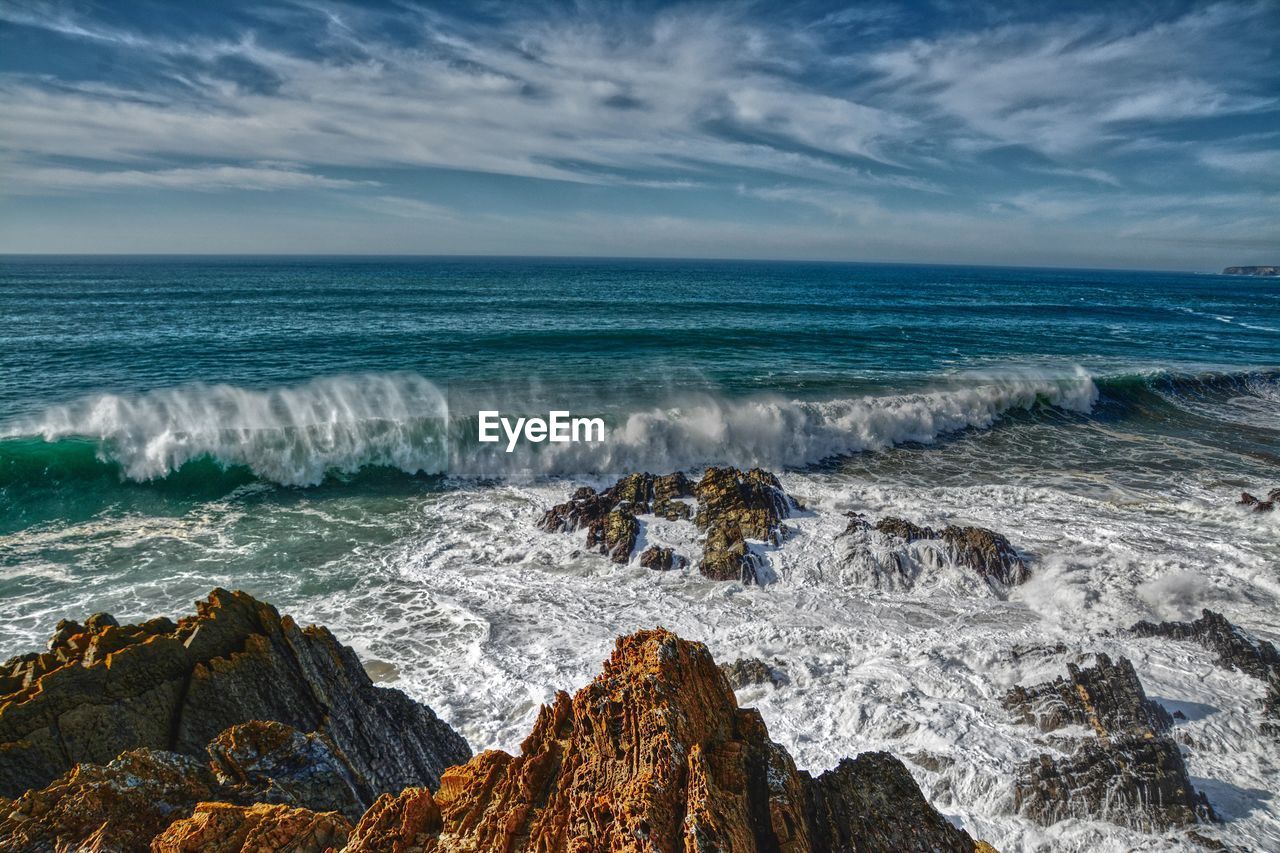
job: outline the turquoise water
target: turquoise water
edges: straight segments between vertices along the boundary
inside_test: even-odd
[[[184,613],[214,585],[246,589],[304,620],[322,622],[465,734],[474,748],[515,748],[552,690],[585,684],[618,634],[659,623],[706,642],[719,659],[750,655],[785,661],[792,682],[785,690],[744,693],[803,767],[819,770],[863,749],[942,753],[955,764],[916,775],[932,802],[1001,849],[1173,849],[1173,842],[1086,821],[1042,829],[1010,813],[1009,768],[1042,747],[998,705],[1004,688],[1063,674],[1059,657],[1019,658],[1008,650],[1062,647],[1132,657],[1150,696],[1206,711],[1187,723],[1191,776],[1226,818],[1222,837],[1249,850],[1280,846],[1280,808],[1262,798],[1280,763],[1257,727],[1255,683],[1217,670],[1199,647],[1127,639],[1118,630],[1142,618],[1194,618],[1207,605],[1266,638],[1280,640],[1280,516],[1253,515],[1234,505],[1238,492],[1280,487],[1280,283],[1260,279],[1184,274],[924,266],[603,260],[10,258],[0,261],[0,657],[40,648],[56,621],[106,609],[124,620]],[[806,507],[782,547],[761,553],[776,581],[760,588],[706,581],[693,570],[653,573],[584,552],[580,538],[537,531],[537,517],[575,487],[634,470],[696,469],[711,462],[772,467]],[[849,511],[901,515],[921,524],[975,523],[1003,531],[1032,561],[1032,582],[995,600],[944,565],[937,585],[897,594],[861,587],[839,546]],[[513,453],[473,440],[479,409],[524,416],[561,408],[607,420],[607,441],[591,445],[522,445]],[[642,536],[696,556],[692,530],[645,519]]]

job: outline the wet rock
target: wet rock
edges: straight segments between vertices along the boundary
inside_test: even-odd
[[[123,626],[98,618],[96,628],[71,635],[60,629],[55,651],[13,659],[0,668],[0,795],[11,796],[46,785],[78,763],[106,764],[125,751],[144,747],[204,758],[206,745],[229,726],[253,720],[281,721],[303,732],[317,732],[334,745],[357,775],[356,785],[362,804],[371,803],[377,795],[415,784],[435,784],[444,768],[470,756],[465,742],[430,711],[396,690],[374,686],[352,650],[340,644],[324,627],[301,628],[270,606],[243,594],[217,589],[197,605],[197,614],[173,623],[165,619]]]
[[[1056,759],[1044,754],[1021,770],[1015,784],[1015,807],[1019,812],[1046,826],[1068,818],[1104,820],[1150,833],[1216,819],[1206,799],[1192,788],[1178,746],[1168,737],[1144,739],[1127,736],[1108,743],[1086,742],[1069,758]]]
[[[1253,512],[1264,513],[1274,511],[1277,503],[1280,503],[1280,488],[1276,488],[1268,492],[1265,500],[1256,497],[1248,492],[1242,492],[1239,500],[1237,501],[1238,505],[1244,506],[1250,508]]]
[[[1217,666],[1241,672],[1263,681],[1268,690],[1263,701],[1263,731],[1280,737],[1280,653],[1272,643],[1260,639],[1233,624],[1220,614],[1204,608],[1201,618],[1190,622],[1139,622],[1129,629],[1132,634],[1142,637],[1160,637],[1198,643],[1215,654]]]
[[[230,727],[208,745],[212,771],[219,785],[237,792],[231,799],[246,802],[290,805],[320,812],[338,812],[353,820],[358,820],[365,808],[359,793],[358,773],[326,736],[314,733],[304,734],[289,726],[276,722],[255,721]]]
[[[788,684],[790,680],[783,670],[757,658],[740,659],[728,664],[721,664],[720,668],[728,680],[731,687],[736,690],[752,685],[772,684],[775,688]]]
[[[693,491],[699,503],[694,523],[705,532],[704,553],[698,568],[703,575],[716,580],[741,580],[748,583],[759,581],[758,564],[746,543],[747,538],[779,545],[784,535],[779,522],[790,515],[792,503],[773,474],[757,468],[746,472],[731,468],[708,468]]]
[[[1125,657],[1113,663],[1107,655],[1098,654],[1096,666],[1084,669],[1069,664],[1069,677],[1033,687],[1015,687],[1006,695],[1005,706],[1021,720],[1048,732],[1072,725],[1088,728],[1095,736],[1063,745],[1071,754],[1058,758],[1043,753],[1020,768],[1015,781],[1015,805],[1019,812],[1045,825],[1072,817],[1105,820],[1148,832],[1215,819],[1207,800],[1192,787],[1178,746],[1169,734],[1173,720],[1162,707],[1148,699],[1130,662]]]
[[[638,515],[653,514],[674,521],[692,518],[704,535],[699,570],[710,579],[757,581],[759,565],[746,540],[779,544],[786,533],[779,521],[788,516],[795,505],[782,489],[777,477],[758,468],[746,472],[727,467],[708,469],[696,483],[680,472],[659,476],[639,472],[622,478],[599,494],[589,487],[579,488],[570,500],[547,510],[539,521],[540,528],[553,532],[571,532],[585,528],[587,547],[609,556],[614,563],[628,564],[639,535]],[[663,548],[652,554],[647,549],[641,563],[649,568],[662,567]],[[698,508],[695,516],[687,499],[696,497]]]
[[[1068,663],[1068,677],[1029,688],[1016,686],[1007,693],[1003,705],[1023,722],[1035,725],[1042,731],[1051,732],[1068,725],[1080,725],[1091,729],[1099,738],[1106,739],[1129,735],[1141,738],[1151,738],[1168,732],[1172,724],[1171,716],[1158,704],[1148,699],[1130,661],[1124,657],[1114,664],[1106,654],[1098,654],[1096,666],[1084,669]]]
[[[782,668],[758,658],[747,658],[738,660],[719,666],[735,689],[747,686],[769,684],[778,687],[788,684],[790,680]]]
[[[683,567],[686,563],[685,558],[677,554],[670,548],[651,546],[640,555],[640,565],[645,568],[664,571]]]
[[[563,692],[543,710],[517,756],[491,750],[445,772],[435,795],[421,788],[381,797],[352,831],[347,853],[392,850],[594,850],[875,851],[973,851],[976,843],[930,807],[901,763],[882,752],[863,755],[815,778],[798,770],[784,749],[771,741],[758,712],[740,708],[704,646],[656,629],[621,638],[601,675],[572,698]]]
[[[1201,618],[1191,622],[1170,622],[1154,623],[1147,621],[1138,622],[1129,629],[1130,633],[1142,637],[1163,637],[1176,640],[1196,642],[1215,653],[1217,666],[1240,671],[1259,679],[1265,679],[1274,673],[1280,673],[1280,653],[1272,643],[1257,638],[1230,622],[1219,613],[1204,608]]]
[[[281,805],[258,804],[247,806],[205,802],[198,805],[191,816],[176,821],[154,839],[150,849],[155,853],[253,853],[272,850],[281,853],[323,853],[344,847],[352,827],[350,822],[335,812],[320,813]]]
[[[949,525],[941,530],[919,525],[896,516],[885,516],[873,522],[861,513],[850,513],[850,519],[841,537],[846,540],[846,564],[860,570],[856,581],[878,588],[910,589],[923,574],[943,568],[948,562],[966,569],[985,581],[994,592],[1001,595],[1009,587],[1025,582],[1031,576],[1026,561],[1003,535],[982,527]]]
[[[82,764],[45,787],[27,792],[2,809],[7,813],[0,817],[0,849],[34,851],[92,850],[101,851],[147,851],[152,839],[176,819],[187,816],[198,802],[211,798],[216,784],[202,763],[191,757],[155,750],[143,749],[128,751],[106,764]]]

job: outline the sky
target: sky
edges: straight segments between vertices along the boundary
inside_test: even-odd
[[[655,3],[181,2],[0,2],[0,252],[471,254],[764,258],[1216,270],[1226,265],[1280,263],[1280,2],[992,3]]]

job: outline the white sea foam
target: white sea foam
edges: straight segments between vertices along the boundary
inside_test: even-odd
[[[406,471],[513,480],[658,469],[673,470],[718,463],[779,468],[813,463],[826,458],[910,442],[928,443],[962,429],[990,427],[1007,411],[1044,404],[1080,412],[1090,411],[1098,392],[1090,376],[1079,370],[1065,376],[1014,373],[953,378],[946,387],[916,393],[860,397],[814,402],[775,397],[732,400],[705,395],[616,414],[604,442],[556,444],[520,443],[512,454],[457,434],[476,406],[450,399],[430,381],[412,374],[336,377],[316,380],[303,385],[258,391],[226,385],[191,385],[133,396],[107,394],[56,407],[6,429],[5,436],[39,435],[49,442],[73,436],[99,440],[103,458],[119,463],[126,477],[136,480],[160,479],[193,459],[209,457],[225,465],[244,465],[264,479],[288,485],[313,485],[332,472],[352,472],[367,466],[388,466]],[[452,440],[445,425],[450,416],[454,417]]]

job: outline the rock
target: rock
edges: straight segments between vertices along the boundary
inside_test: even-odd
[[[1201,618],[1191,622],[1139,622],[1129,629],[1130,633],[1142,637],[1163,637],[1181,641],[1195,641],[1216,655],[1216,664],[1221,667],[1242,672],[1263,681],[1267,688],[1267,694],[1263,701],[1263,730],[1274,735],[1280,735],[1280,653],[1272,643],[1257,638],[1230,622],[1220,614],[1204,608]]]
[[[322,734],[304,734],[289,726],[276,722],[253,721],[228,728],[207,746],[213,773],[220,786],[237,790],[234,800],[255,803],[283,804],[321,812],[338,812],[356,821],[366,808],[360,797],[358,775],[337,748]]]
[[[752,539],[779,545],[785,533],[779,521],[789,515],[795,503],[786,495],[775,475],[756,468],[746,472],[730,467],[708,469],[696,483],[680,472],[659,476],[644,473],[630,474],[599,494],[589,487],[580,487],[568,501],[546,510],[538,526],[551,532],[571,532],[586,528],[586,547],[607,555],[614,563],[628,564],[639,535],[638,515],[654,514],[673,521],[691,518],[692,510],[686,498],[695,497],[699,503],[694,523],[704,533],[702,558],[698,566],[703,575],[716,580],[758,581],[758,563],[745,540]],[[643,554],[641,564],[649,568],[665,566],[664,549],[650,549]]]
[[[200,803],[190,817],[174,822],[150,844],[153,853],[258,853],[262,850],[284,853],[321,853],[342,848],[351,832],[351,822],[336,812],[315,813],[305,808],[292,808],[261,803],[250,806],[233,806],[227,803]]]
[[[1107,821],[1151,833],[1216,819],[1206,799],[1191,786],[1178,746],[1168,737],[1146,739],[1126,737],[1109,743],[1085,742],[1071,758],[1056,760],[1044,754],[1021,770],[1015,784],[1015,809],[1045,826],[1071,817]]]
[[[729,664],[721,664],[720,669],[725,675],[731,686],[736,690],[751,685],[771,684],[775,687],[779,687],[789,683],[789,679],[782,670],[756,658],[737,660]]]
[[[758,564],[744,540],[753,539],[778,545],[782,538],[780,520],[789,516],[792,504],[775,476],[758,468],[745,472],[727,468],[708,468],[695,487],[694,494],[698,501],[695,524],[705,532],[704,553],[698,568],[703,575],[715,580],[741,580],[747,583],[759,581]]]
[[[1237,504],[1243,506],[1250,508],[1253,512],[1264,513],[1273,511],[1275,507],[1275,497],[1270,497],[1266,500],[1261,500],[1247,492],[1242,492]],[[1275,495],[1278,490],[1273,490],[1271,494]]]
[[[16,658],[0,667],[0,795],[9,796],[44,786],[79,763],[107,764],[124,751],[145,747],[204,757],[206,745],[229,726],[253,720],[279,721],[304,732],[316,732],[333,745],[356,774],[355,786],[362,804],[371,803],[377,795],[415,784],[435,784],[444,768],[470,756],[465,742],[430,711],[396,690],[374,686],[354,653],[321,627],[301,628],[269,606],[245,594],[216,589],[191,615],[174,624],[167,619],[120,627],[111,620],[96,619],[99,628],[69,635],[64,624],[53,651]]]
[[[53,781],[49,786],[27,792],[6,807],[7,815],[0,817],[0,849],[34,851],[90,850],[103,851],[147,851],[152,839],[174,820],[188,815],[198,802],[212,798],[215,782],[203,764],[191,757],[149,749],[129,750],[107,764],[82,764]]]
[[[278,805],[260,804],[241,806],[222,803],[199,803],[191,816],[175,821],[150,844],[153,853],[256,853],[263,850],[284,853],[322,853],[343,848],[352,829],[350,822],[336,812],[318,813],[309,810]]]
[[[651,546],[642,553],[640,559],[640,565],[645,568],[664,571],[683,567],[686,563],[685,558],[677,554],[670,548]]]
[[[1014,687],[1003,702],[1021,721],[1035,725],[1047,733],[1072,724],[1089,728],[1095,737],[1075,743],[1073,754],[1058,759],[1044,753],[1023,766],[1015,779],[1015,806],[1019,812],[1045,825],[1072,817],[1105,820],[1148,832],[1216,819],[1206,799],[1192,788],[1179,748],[1169,734],[1173,720],[1165,710],[1147,698],[1131,662],[1123,658],[1114,664],[1106,654],[1098,654],[1096,666],[1084,670],[1068,664],[1069,677],[1033,687]]]
[[[970,526],[948,525],[940,531],[893,516],[882,517],[873,523],[861,513],[850,513],[850,520],[841,536],[846,542],[845,564],[858,572],[854,580],[876,588],[911,589],[922,575],[943,568],[948,562],[970,572],[985,581],[988,587],[998,595],[1003,595],[1009,587],[1025,582],[1030,576],[1026,561],[1003,535],[985,528]]]
[[[621,638],[603,673],[572,698],[562,692],[541,713],[517,756],[491,750],[446,771],[434,796],[423,787],[380,798],[353,830],[346,853],[373,851],[492,850],[559,850],[583,853],[600,850],[869,851],[973,851],[976,843],[930,807],[901,763],[882,752],[864,755],[816,778],[798,770],[784,749],[772,742],[757,711],[738,708],[731,690],[703,645],[684,641],[661,629]]]
[[[1280,266],[1236,266],[1226,267],[1223,272],[1224,275],[1243,275],[1269,277],[1280,276]]]
[[[1127,735],[1142,738],[1150,738],[1168,733],[1173,720],[1162,707],[1147,698],[1131,662],[1124,657],[1114,664],[1106,654],[1098,654],[1096,666],[1083,670],[1072,664],[1068,664],[1069,677],[1029,688],[1016,686],[1007,693],[1003,704],[1023,722],[1036,725],[1041,731],[1050,732],[1068,725],[1080,725],[1090,728],[1103,740]]]

